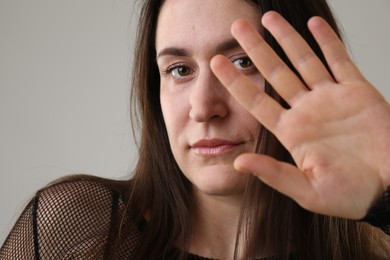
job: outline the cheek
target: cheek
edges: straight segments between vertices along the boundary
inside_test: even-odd
[[[244,108],[239,104],[237,102],[236,107],[236,120],[237,124],[243,127],[254,136],[258,136],[257,135],[260,125],[259,121],[251,114]]]
[[[247,128],[248,133],[249,132],[253,139],[253,140],[257,140],[259,132],[260,127],[260,123],[254,118],[255,117],[249,116],[245,122],[243,122],[243,126],[244,124]]]
[[[261,89],[264,89],[265,84],[265,80],[261,73],[259,72],[256,73],[250,77],[251,79],[256,85],[261,87]]]
[[[160,96],[160,100],[161,108],[168,135],[171,136],[178,134],[178,131],[183,128],[188,117],[188,112],[186,108],[187,107],[186,103],[186,98],[181,95],[176,95],[162,90]]]
[[[184,129],[187,121],[188,115],[186,112],[185,97],[181,98],[171,93],[162,92],[160,96],[160,102],[166,129],[168,135],[169,143],[172,152],[175,159],[179,165],[181,164],[183,155],[182,151],[184,142],[183,143],[183,138],[185,141]]]
[[[246,129],[256,137],[257,137],[258,133],[261,123],[248,111],[235,100],[235,107],[236,115],[237,113],[239,119],[238,120],[243,127],[244,125]],[[265,81],[263,77],[260,73],[256,73],[256,74],[250,77],[252,81],[262,89],[264,89]]]

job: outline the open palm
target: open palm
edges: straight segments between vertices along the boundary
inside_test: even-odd
[[[317,16],[308,21],[309,28],[321,48],[334,77],[329,72],[300,35],[276,12],[269,12],[264,15],[262,20],[264,27],[270,31],[282,47],[304,81],[303,83],[276,54],[249,23],[243,20],[236,21],[232,27],[232,33],[251,58],[264,77],[289,104],[291,108],[285,109],[234,67],[225,57],[218,55],[210,63],[215,74],[237,100],[277,137],[293,156],[297,167],[274,159],[264,155],[254,154],[244,154],[237,158],[234,165],[240,171],[253,173],[269,185],[297,201],[301,206],[316,213],[357,219],[362,218],[377,199],[390,184],[390,105],[380,94],[361,74],[349,57],[342,43],[326,22]]]

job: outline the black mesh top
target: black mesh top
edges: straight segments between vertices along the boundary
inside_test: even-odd
[[[53,185],[38,192],[26,207],[0,249],[0,260],[14,259],[16,260],[27,259],[131,259],[137,246],[145,222],[137,224],[133,223],[126,218],[124,201],[119,192],[104,184],[94,180],[78,180],[76,181],[66,181]],[[211,260],[211,259],[191,254],[188,254],[187,260]],[[122,241],[117,248],[114,243],[106,243],[115,240]],[[118,238],[118,234],[125,234],[127,235]]]
[[[108,186],[93,180],[80,180],[76,181],[66,181],[53,185],[38,192],[26,207],[2,246],[0,250],[0,259],[88,259],[131,259],[140,238],[144,223],[135,223],[126,219],[125,204],[119,192]],[[188,254],[188,259],[209,259],[204,257]],[[108,243],[116,240],[121,242],[115,247],[116,243]],[[126,234],[126,236],[118,236],[118,234]],[[370,218],[376,218],[370,214]]]
[[[63,182],[49,187],[37,193],[24,210],[7,238],[0,251],[0,259],[97,259],[108,258],[110,252],[115,251],[107,247],[107,240],[115,238],[119,227],[120,219],[113,216],[124,216],[125,205],[119,193],[98,182],[86,180],[80,181]],[[126,245],[116,249],[114,259],[129,259],[133,253],[140,235],[140,230],[135,226],[127,226],[129,232],[127,238]]]

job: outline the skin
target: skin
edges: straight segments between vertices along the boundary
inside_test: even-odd
[[[302,207],[317,213],[354,219],[362,218],[390,184],[390,163],[388,159],[390,152],[390,106],[383,96],[365,79],[351,60],[343,45],[325,21],[316,16],[309,20],[308,26],[323,52],[333,74],[333,78],[303,40],[287,22],[275,12],[267,12],[261,19],[262,25],[274,35],[302,77],[309,89],[290,70],[264,41],[259,34],[260,25],[255,17],[251,17],[251,10],[246,2],[230,0],[219,6],[216,1],[200,1],[168,0],[162,8],[157,35],[156,49],[158,54],[163,48],[172,47],[189,48],[183,63],[189,62],[193,71],[189,80],[177,84],[162,76],[161,85],[161,103],[173,152],[184,173],[196,187],[194,195],[198,203],[194,217],[197,227],[189,251],[205,256],[231,260],[241,193],[246,177],[240,178],[230,164],[236,155],[243,153],[234,162],[235,169],[241,172],[251,172],[267,184],[297,201]],[[253,74],[246,74],[239,70],[232,61],[230,53],[217,53],[210,51],[219,39],[227,38],[227,27],[232,23],[231,32],[262,74],[289,104],[292,109],[285,109],[264,93],[261,79]],[[252,145],[245,145],[229,156],[198,158],[191,148],[192,137],[206,138],[218,133],[233,138],[243,134]],[[297,165],[293,166],[263,155],[248,153],[253,146],[251,138],[255,136],[255,124],[261,123],[276,135],[281,142],[291,153]],[[254,121],[231,96],[259,121]],[[164,67],[165,61],[157,58],[160,69]],[[222,10],[233,12],[232,16],[218,13]],[[249,8],[244,14],[239,12],[244,6]],[[226,87],[226,93],[220,82]]]
[[[230,25],[240,17],[247,17],[256,28],[260,29],[260,16],[255,7],[245,1],[239,0],[210,1],[196,0],[167,0],[160,11],[156,35],[156,45],[157,61],[161,76],[160,101],[171,147],[175,158],[183,173],[192,182],[196,206],[193,220],[194,230],[190,247],[190,251],[199,255],[222,259],[232,259],[237,224],[243,192],[248,176],[238,173],[233,166],[234,159],[240,154],[254,150],[260,124],[224,87],[211,71],[210,62],[213,57],[218,54],[224,55],[232,65],[258,86],[263,86],[264,80],[247,55],[230,33]],[[199,144],[200,139],[203,143]]]
[[[281,45],[311,90],[304,89],[303,84],[277,56],[265,42],[249,22],[245,20],[236,20],[231,29],[233,34],[264,76],[290,105],[291,109],[284,109],[226,61],[225,57],[217,56],[210,63],[215,74],[233,96],[265,126],[276,135],[281,142],[291,153],[298,167],[277,161],[264,155],[245,154],[237,158],[234,165],[240,171],[251,172],[269,185],[297,201],[303,207],[311,211],[327,215],[356,219],[362,218],[390,184],[390,164],[388,158],[390,151],[390,105],[385,99],[363,76],[351,60],[344,46],[324,20],[315,16],[307,22],[309,28],[321,48],[334,76],[334,80],[305,42],[281,16],[274,12],[263,14],[262,25],[271,32]]]
[[[212,195],[228,195],[242,192],[245,177],[237,173],[232,166],[233,159],[241,153],[247,151],[253,151],[255,140],[257,136],[259,124],[256,119],[237,102],[214,76],[209,65],[212,57],[220,53],[226,56],[252,80],[262,84],[263,79],[254,66],[244,69],[240,64],[247,56],[239,45],[223,50],[218,50],[219,45],[234,39],[230,33],[230,26],[233,21],[249,12],[251,13],[249,19],[260,28],[260,17],[252,6],[239,0],[228,1],[222,5],[217,1],[189,1],[169,0],[164,4],[159,16],[156,41],[157,61],[161,77],[161,92],[160,99],[171,147],[176,160],[183,172],[199,191]],[[202,145],[198,148],[194,144],[200,140],[211,140],[220,139],[233,143],[234,147],[224,147],[218,144]],[[178,49],[183,51],[185,55],[180,55],[171,49]],[[185,70],[180,75],[180,70]]]

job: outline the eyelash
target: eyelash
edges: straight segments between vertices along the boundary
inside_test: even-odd
[[[176,63],[174,64],[173,64],[162,70],[162,74],[165,76],[173,76],[172,73],[175,69],[181,68],[185,68],[190,69],[191,72],[191,68],[182,63]]]
[[[179,82],[184,81],[189,77],[193,75],[193,70],[188,66],[183,63],[175,63],[162,70],[162,75],[165,76],[169,76],[175,80]],[[235,66],[245,74],[249,74],[257,70],[250,58],[246,55],[237,55],[239,56],[234,56],[230,58],[230,59]],[[248,68],[238,68],[234,63],[239,60],[243,60],[244,59],[248,59],[249,62],[250,60],[251,66]],[[172,74],[174,70],[178,69],[180,68],[185,68],[189,70],[189,75],[176,77]]]
[[[257,71],[257,69],[254,65],[251,59],[246,55],[237,55],[239,56],[232,57],[231,60],[234,65],[236,65],[235,63],[236,61],[241,60],[247,59],[251,64],[250,67],[246,68],[239,68],[236,66],[236,68],[240,70],[245,74],[249,74],[255,71]]]

